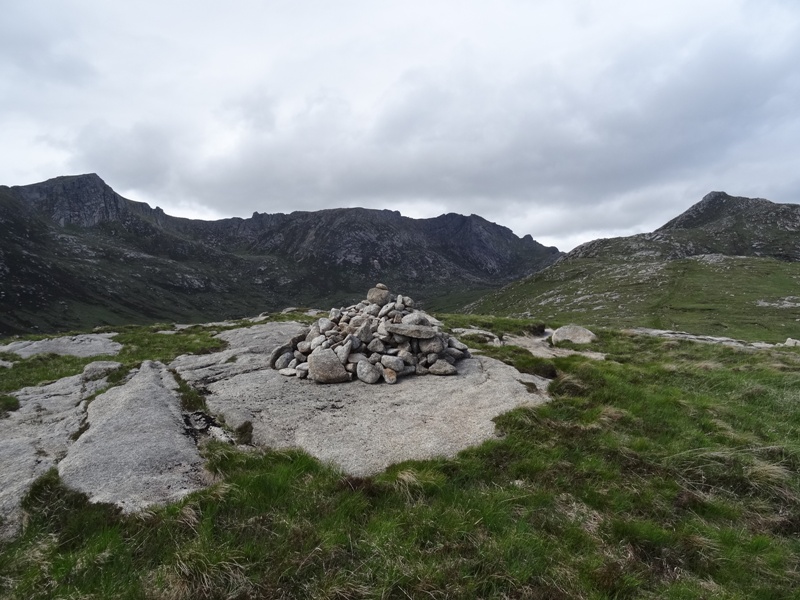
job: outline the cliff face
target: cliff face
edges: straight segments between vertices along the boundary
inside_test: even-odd
[[[476,216],[449,214],[431,219],[414,220],[393,211],[353,208],[279,214],[255,213],[252,217],[205,221],[171,217],[158,208],[122,198],[95,174],[55,178],[38,184],[0,189],[0,235],[4,235],[2,266],[9,275],[0,282],[1,334],[40,328],[51,330],[105,323],[162,319],[176,320],[208,319],[251,314],[295,304],[331,305],[355,300],[362,291],[379,279],[424,301],[494,288],[532,273],[554,262],[562,253]],[[35,236],[19,237],[22,230],[37,231]],[[49,284],[59,280],[58,290]]]

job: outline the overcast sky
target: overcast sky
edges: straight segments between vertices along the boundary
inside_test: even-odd
[[[714,190],[784,202],[800,202],[800,3],[795,0],[591,0],[395,1],[143,0],[0,0],[0,185],[23,185],[66,174],[95,172],[123,196],[162,207],[170,215],[210,218],[350,206],[393,209],[412,217],[431,217],[447,212],[474,213],[564,250],[591,239],[651,231]]]

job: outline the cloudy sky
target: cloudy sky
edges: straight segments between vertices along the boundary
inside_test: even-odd
[[[565,250],[591,239],[653,230],[713,190],[786,202],[800,202],[800,4],[795,0],[533,0],[455,1],[171,0],[119,2],[100,0],[0,0],[0,184],[20,185],[66,174],[95,172],[124,197],[151,203],[174,215],[210,218],[350,206],[393,209],[412,217],[431,217],[447,212],[474,213]]]

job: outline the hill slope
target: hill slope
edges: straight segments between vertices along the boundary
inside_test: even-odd
[[[733,197],[721,192],[711,192],[699,203],[654,232],[627,237],[596,240],[578,247],[549,268],[487,296],[469,307],[476,312],[503,314],[528,313],[548,321],[578,321],[585,324],[617,326],[645,326],[777,341],[800,336],[800,298],[794,296],[800,280],[800,205],[774,204],[766,200]]]
[[[417,299],[448,307],[546,267],[561,255],[556,248],[546,248],[529,237],[519,238],[509,230],[478,217],[449,214],[431,219],[414,220],[395,212],[355,208],[281,214],[254,213],[253,217],[205,221],[171,217],[158,208],[120,197],[95,174],[56,178],[29,186],[0,187],[0,265],[0,334],[37,330],[59,330],[103,324],[165,320],[204,320],[252,314],[293,304],[341,305],[351,302],[378,280],[414,295]]]

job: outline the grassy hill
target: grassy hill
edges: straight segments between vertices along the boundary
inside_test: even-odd
[[[526,314],[549,323],[577,323],[588,326],[649,327],[772,342],[783,342],[787,337],[800,338],[800,290],[797,297],[792,295],[800,286],[800,263],[781,261],[773,258],[737,257],[718,255],[702,255],[678,260],[627,260],[616,257],[568,258],[541,272],[484,297],[468,307],[471,312],[501,315]]]

